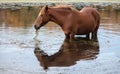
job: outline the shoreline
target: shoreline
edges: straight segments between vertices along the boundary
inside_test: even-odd
[[[1,0],[0,2],[120,2],[119,0],[8,0],[10,1],[6,0]]]
[[[53,6],[59,4],[67,5],[71,5],[76,8],[79,9],[80,9],[87,6],[94,7],[98,9],[107,9],[105,8],[115,10],[120,10],[120,2],[0,2],[0,8],[3,9],[11,8],[16,9],[20,9],[22,7],[28,7],[37,6],[41,6],[39,7],[46,5]]]

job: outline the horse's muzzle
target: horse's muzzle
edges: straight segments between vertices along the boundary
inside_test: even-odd
[[[37,31],[39,28],[41,27],[37,27],[35,24],[34,27]]]

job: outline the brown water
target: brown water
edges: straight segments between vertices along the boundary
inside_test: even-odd
[[[69,42],[71,41],[66,40],[63,32],[60,27],[55,24],[51,22],[49,23],[45,26],[40,29],[39,32],[38,36],[36,36],[35,31],[33,27],[33,24],[36,17],[38,15],[39,9],[38,7],[23,7],[23,8],[19,10],[5,9],[0,9],[0,74],[120,74],[120,53],[119,55],[120,49],[120,11],[115,11],[111,10],[109,11],[104,10],[100,10],[101,18],[102,19],[98,34],[98,38],[99,42],[86,41],[86,40],[79,38],[78,38],[74,41]]]

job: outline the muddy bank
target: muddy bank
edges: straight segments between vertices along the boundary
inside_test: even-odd
[[[44,2],[40,3],[42,2],[18,2],[20,3],[16,2],[9,3],[5,2],[7,3],[0,3],[0,8],[6,9],[7,8],[17,9],[21,9],[21,7],[26,6],[32,7],[33,6],[39,6],[40,7],[46,5],[53,6],[57,4],[64,4],[69,5],[67,4],[74,5],[72,6],[78,9],[81,9],[82,7],[89,6],[94,7],[100,9],[114,10],[120,10],[120,1],[119,3],[117,2],[76,2],[78,3],[74,2],[68,2],[62,3],[58,2],[52,3],[54,2],[48,2],[42,3]]]

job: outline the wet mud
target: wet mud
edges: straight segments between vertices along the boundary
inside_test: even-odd
[[[73,41],[70,41],[66,39],[62,30],[59,26],[54,23],[51,22],[46,25],[43,27],[36,33],[34,27],[33,28],[33,23],[38,14],[40,8],[36,7],[29,8],[27,7],[22,7],[22,8],[18,10],[4,9],[0,9],[0,74],[120,74],[120,53],[119,55],[120,49],[120,20],[120,11],[110,10],[99,10],[101,17],[101,22],[100,27],[98,33],[98,42],[91,41],[89,40],[85,40],[83,36],[77,38]]]

